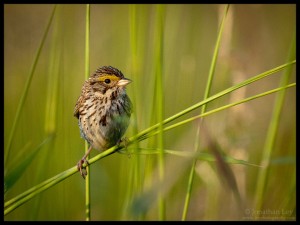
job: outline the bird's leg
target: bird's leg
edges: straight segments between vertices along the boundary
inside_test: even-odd
[[[85,179],[85,178],[87,174],[86,170],[84,170],[86,169],[82,167],[85,162],[88,166],[89,164],[87,159],[86,159],[88,155],[89,155],[91,150],[92,150],[92,146],[90,146],[88,150],[82,158],[77,164],[77,167],[82,177]]]

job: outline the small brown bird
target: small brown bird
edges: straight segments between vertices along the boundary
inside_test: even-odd
[[[84,84],[82,88],[81,94],[76,103],[74,112],[74,116],[77,117],[81,135],[89,144],[90,146],[87,152],[77,164],[78,169],[83,178],[87,175],[82,166],[84,162],[88,163],[86,159],[92,148],[102,151],[111,147],[118,143],[127,129],[132,111],[132,104],[126,93],[126,86],[132,81],[126,78],[125,78],[121,71],[111,66],[104,66],[97,69]]]

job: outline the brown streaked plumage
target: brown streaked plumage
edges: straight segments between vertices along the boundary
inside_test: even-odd
[[[80,130],[81,136],[89,143],[90,147],[88,151],[78,163],[77,166],[82,176],[85,178],[86,174],[82,169],[83,162],[87,162],[86,158],[90,152],[92,148],[102,151],[107,149],[113,146],[121,139],[129,124],[129,121],[132,110],[131,102],[128,96],[127,96],[125,88],[131,81],[125,78],[121,71],[111,66],[104,66],[97,69],[84,84],[81,91],[81,94],[76,103],[74,111],[74,116],[78,118],[78,122]]]

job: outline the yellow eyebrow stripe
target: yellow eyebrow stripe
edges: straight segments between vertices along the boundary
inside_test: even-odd
[[[99,76],[99,81],[102,82],[106,81],[104,80],[106,79],[110,79],[112,81],[119,81],[120,79],[120,78],[114,75],[105,75],[100,77]]]

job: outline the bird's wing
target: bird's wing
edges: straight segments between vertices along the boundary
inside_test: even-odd
[[[79,110],[79,109],[81,105],[82,100],[82,96],[81,94],[77,101],[75,107],[73,115],[78,118],[79,118],[79,113],[80,115]]]

